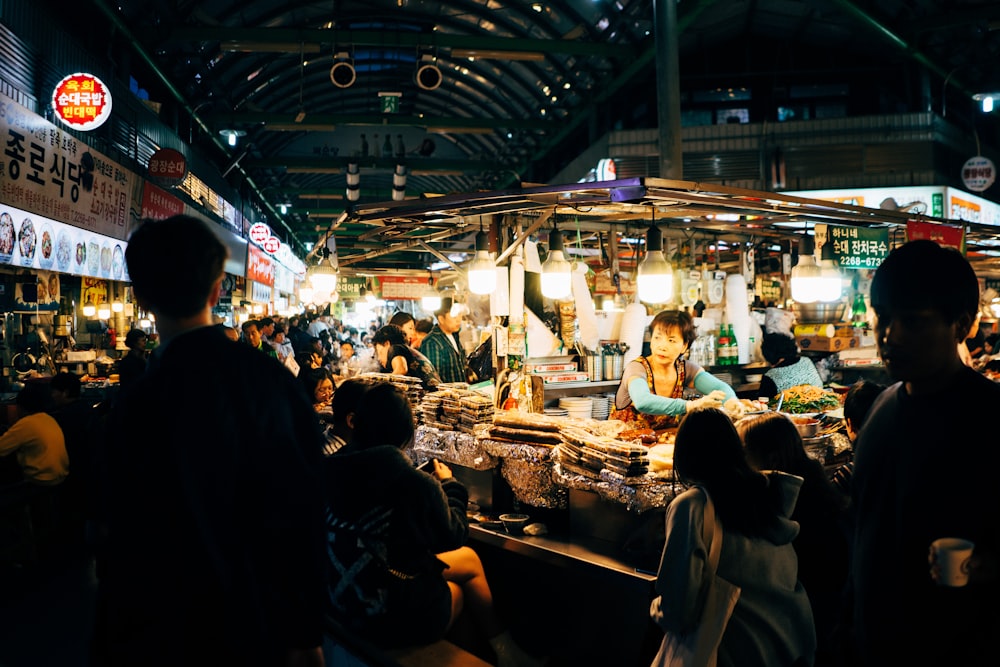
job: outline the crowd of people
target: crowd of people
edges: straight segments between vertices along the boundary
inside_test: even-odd
[[[347,632],[381,649],[426,644],[446,636],[459,616],[470,618],[502,667],[543,665],[517,642],[494,604],[487,570],[468,540],[467,490],[440,460],[418,470],[406,450],[415,435],[412,407],[399,389],[381,379],[343,371],[367,349],[371,368],[418,377],[427,388],[464,379],[457,318],[448,302],[421,343],[421,323],[404,312],[359,334],[324,316],[251,319],[237,332],[214,321],[227,250],[203,222],[186,216],[142,223],[131,236],[126,258],[137,302],[156,316],[160,344],[149,354],[134,353],[127,384],[103,410],[81,401],[79,379],[67,372],[54,376],[44,396],[35,382],[18,394],[18,419],[0,438],[0,458],[17,460],[15,484],[42,488],[74,485],[97,564],[98,597],[90,660],[93,664],[330,666],[344,648],[337,633]],[[724,408],[734,397],[732,389],[683,357],[693,339],[692,319],[681,311],[665,311],[652,320],[650,354],[630,363],[618,391],[618,411],[647,426],[677,425],[673,470],[687,489],[670,502],[651,618],[665,632],[686,634],[702,620],[710,549],[704,530],[708,508],[723,537],[715,574],[741,589],[718,652],[718,665],[994,664],[993,637],[1000,625],[995,599],[998,581],[996,449],[984,444],[993,431],[984,417],[1000,397],[1000,387],[962,362],[959,348],[975,325],[979,283],[964,257],[929,241],[912,241],[892,250],[871,281],[876,343],[893,385],[859,384],[849,390],[843,406],[856,461],[831,475],[805,454],[801,437],[790,420],[775,411],[735,420]],[[965,587],[942,587],[930,544],[939,537],[962,537],[976,544]],[[775,368],[793,368],[796,350],[776,347]],[[704,393],[705,400],[685,400],[684,388]],[[170,269],[180,261],[188,270],[180,275]]]

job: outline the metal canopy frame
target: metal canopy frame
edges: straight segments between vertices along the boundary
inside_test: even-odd
[[[651,178],[632,178],[605,182],[533,187],[364,204],[351,207],[324,232],[317,247],[323,247],[331,234],[337,238],[340,266],[362,267],[367,260],[413,250],[428,250],[433,242],[442,255],[449,244],[471,255],[471,239],[479,225],[473,221],[486,217],[511,230],[514,243],[520,243],[550,220],[573,220],[572,225],[581,232],[640,231],[648,227],[652,218],[667,237],[685,242],[698,237],[725,241],[732,245],[761,239],[796,240],[815,224],[867,227],[889,227],[902,234],[908,221],[917,220],[933,224],[966,226],[969,255],[984,270],[992,266],[994,249],[1000,242],[995,227],[891,210],[870,208],[837,202],[694,182]],[[369,246],[351,245],[349,239],[364,236]],[[500,248],[498,263],[509,255],[508,249]],[[600,243],[589,237],[588,246]]]

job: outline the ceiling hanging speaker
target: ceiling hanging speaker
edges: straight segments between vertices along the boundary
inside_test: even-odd
[[[416,82],[419,88],[426,90],[435,90],[441,85],[443,78],[441,71],[436,65],[425,63],[418,66],[416,73]]]
[[[334,63],[330,71],[330,77],[332,84],[339,88],[347,88],[354,84],[356,79],[356,73],[353,64],[347,52],[339,52],[334,55]]]

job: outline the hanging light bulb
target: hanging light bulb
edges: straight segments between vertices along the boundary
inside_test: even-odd
[[[82,309],[83,315],[87,317],[94,317],[97,312],[97,308],[92,300],[88,300],[83,306]]]
[[[841,273],[838,266],[832,241],[828,240],[823,246],[821,252],[821,259],[819,263],[820,273],[820,290],[817,300],[825,302],[833,302],[841,299],[843,285]]]
[[[310,267],[307,271],[307,277],[313,290],[313,303],[324,303],[334,301],[333,295],[337,292],[338,275],[336,270],[326,262],[321,263]]]
[[[564,257],[562,234],[555,228],[549,237],[549,251],[547,259],[542,265],[541,284],[542,295],[551,299],[561,299],[570,295],[571,289],[571,265]]]
[[[489,235],[484,231],[480,230],[476,236],[476,253],[467,270],[468,289],[475,294],[484,295],[493,293],[496,289],[496,266],[489,252]]]
[[[112,302],[111,307],[112,311],[116,313],[123,312],[124,308],[124,303],[120,300],[117,299]]]
[[[645,257],[639,265],[637,273],[637,293],[640,301],[648,303],[665,303],[673,300],[673,270],[663,254],[662,233],[654,223],[647,232]]]
[[[800,241],[798,263],[792,268],[790,280],[792,300],[798,303],[813,303],[819,300],[823,291],[822,287],[821,270],[814,257],[814,239],[808,235],[804,235]]]
[[[106,320],[110,318],[112,312],[110,304],[106,302],[102,302],[97,308],[96,312],[98,318],[102,320]]]
[[[431,275],[428,280],[428,284],[426,290],[421,298],[421,305],[424,311],[431,313],[436,312],[441,306],[441,296],[434,286],[434,279]]]

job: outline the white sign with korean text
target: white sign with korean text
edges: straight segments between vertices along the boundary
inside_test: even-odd
[[[140,201],[136,190],[141,187],[141,179],[65,131],[0,93],[0,200],[14,206],[87,231],[122,240],[127,239],[133,220],[138,218]]]

